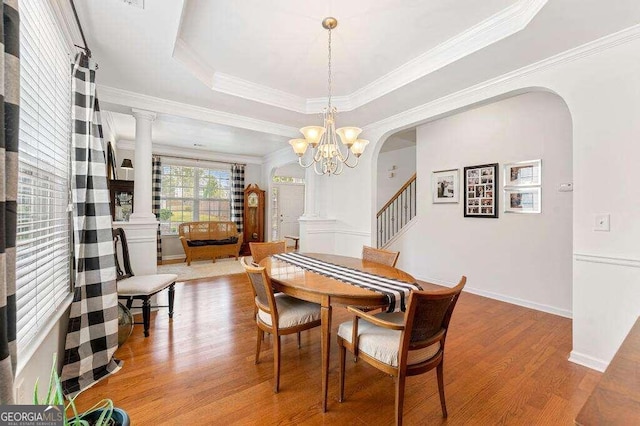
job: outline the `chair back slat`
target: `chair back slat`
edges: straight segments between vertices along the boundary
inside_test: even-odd
[[[116,279],[117,281],[134,276],[131,266],[126,235],[123,228],[117,228],[112,230],[112,233],[114,245],[114,254],[117,274]],[[120,260],[119,252],[122,256],[122,264]]]
[[[249,245],[254,264],[255,263],[258,263],[265,258],[274,254],[285,253],[286,251],[286,243],[285,239],[280,241],[258,243],[250,242]]]
[[[386,250],[382,249],[378,249],[371,247],[367,246],[363,246],[362,257],[363,260],[369,261],[390,266],[395,267],[398,258],[400,253]]]

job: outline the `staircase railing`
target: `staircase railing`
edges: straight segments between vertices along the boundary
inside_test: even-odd
[[[414,174],[377,213],[377,247],[382,247],[398,233],[416,214],[416,174]]]

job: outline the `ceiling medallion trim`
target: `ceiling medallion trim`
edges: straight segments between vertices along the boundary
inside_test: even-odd
[[[342,112],[350,111],[358,108],[477,51],[516,33],[524,29],[549,0],[519,0],[519,1],[399,67],[369,84],[347,95],[333,97],[332,104]],[[182,18],[174,50],[173,57],[181,62],[201,81],[213,90],[250,100],[304,114],[320,113],[327,103],[327,98],[305,98],[263,85],[218,72],[205,64],[180,36],[182,29]]]

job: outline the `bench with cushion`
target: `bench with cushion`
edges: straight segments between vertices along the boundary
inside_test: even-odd
[[[243,239],[243,235],[237,231],[235,222],[219,221],[208,221],[206,222],[187,222],[179,225],[179,233],[181,242],[185,252],[187,265],[190,265],[191,261],[197,259],[210,259],[214,262],[217,257],[223,257],[233,256],[238,259],[239,254]]]

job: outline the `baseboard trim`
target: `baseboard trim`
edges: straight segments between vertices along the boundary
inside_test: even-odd
[[[570,362],[587,367],[588,368],[602,372],[604,372],[608,366],[609,363],[603,361],[575,351],[572,351],[568,359]]]
[[[572,319],[572,311],[567,310],[554,307],[504,295],[479,289],[466,285],[463,291],[481,296],[500,301],[556,315],[567,318]],[[454,287],[457,283],[440,280],[427,277],[419,277],[414,275],[418,280],[449,287]]]
[[[183,254],[181,255],[171,255],[163,256],[162,258],[163,262],[165,260],[176,260],[180,259],[184,260],[185,259],[185,255]]]

